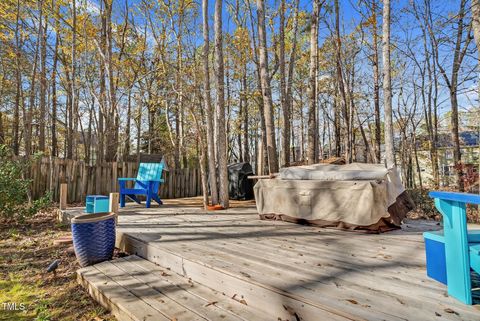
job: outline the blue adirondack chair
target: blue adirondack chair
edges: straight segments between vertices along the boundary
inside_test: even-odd
[[[141,204],[136,195],[146,195],[146,208],[150,208],[151,202],[152,199],[161,205],[163,204],[158,195],[159,186],[163,182],[162,175],[164,167],[164,162],[160,163],[140,163],[137,176],[136,178],[120,178],[118,179],[120,187],[120,207],[125,207],[125,200],[126,196],[139,204]],[[134,188],[126,188],[126,181],[135,181],[135,185]]]
[[[466,210],[466,204],[480,204],[480,195],[463,193],[443,192],[435,191],[428,194],[434,199],[436,207],[443,217],[444,236],[448,294],[466,304],[472,305],[472,288],[470,270],[471,269],[480,274],[480,243],[469,242],[469,238],[467,229]]]

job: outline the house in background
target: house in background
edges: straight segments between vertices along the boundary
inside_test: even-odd
[[[465,186],[466,191],[473,192],[478,192],[480,156],[479,140],[479,133],[474,131],[463,131],[459,133],[461,148],[461,158],[464,165],[464,176],[467,180]],[[440,187],[456,186],[456,177],[454,165],[453,148],[451,133],[439,133],[437,145],[439,165],[440,183]],[[433,176],[431,164],[430,153],[428,147],[428,136],[424,136],[417,137],[419,162],[422,180],[425,185],[433,185]]]

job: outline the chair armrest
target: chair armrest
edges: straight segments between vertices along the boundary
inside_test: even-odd
[[[136,181],[136,178],[118,178],[118,181]]]
[[[454,201],[462,203],[475,204],[480,204],[480,195],[474,194],[465,193],[449,192],[437,191],[433,191],[429,193],[429,197],[449,201]]]

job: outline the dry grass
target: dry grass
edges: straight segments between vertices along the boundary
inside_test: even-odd
[[[54,239],[70,234],[68,227],[59,225],[55,221],[53,211],[41,213],[22,224],[0,223],[0,320],[112,320],[116,319],[98,304],[77,284],[75,272],[79,267],[74,255],[67,251],[68,245],[54,245]],[[46,272],[47,266],[57,258],[60,262],[55,274]],[[16,311],[6,309],[4,303],[16,303]]]

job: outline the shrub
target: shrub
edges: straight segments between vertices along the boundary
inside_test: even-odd
[[[435,207],[433,199],[428,196],[429,190],[425,189],[409,189],[407,191],[410,196],[415,203],[415,207],[416,214],[420,217],[428,219],[434,219],[438,218],[439,213],[437,211]]]
[[[31,180],[25,178],[26,171],[30,163],[28,161],[15,160],[9,148],[4,145],[0,145],[0,218],[7,219],[22,219],[35,214],[39,211],[49,206],[51,202],[51,196],[49,192],[43,197],[32,202],[29,201],[29,191]]]
[[[426,219],[442,220],[442,217],[435,207],[434,201],[428,194],[430,190],[426,189],[410,189],[406,191],[410,195],[416,206],[415,210],[409,213],[409,217],[415,219],[419,218]],[[467,206],[467,223],[480,223],[480,211],[478,206],[469,204]]]

